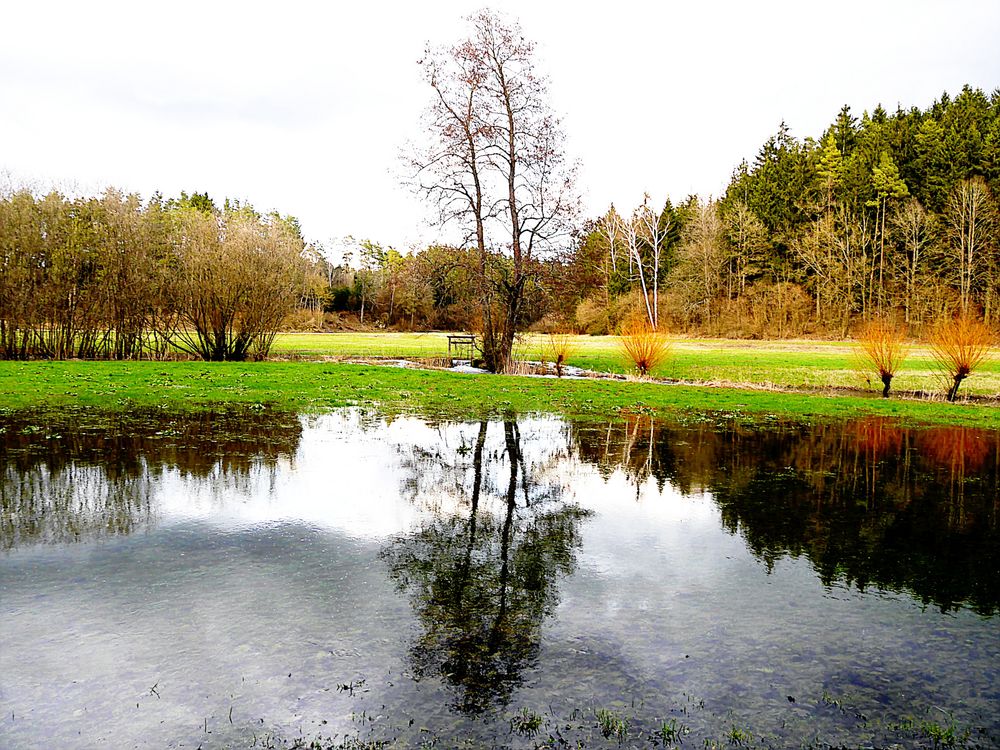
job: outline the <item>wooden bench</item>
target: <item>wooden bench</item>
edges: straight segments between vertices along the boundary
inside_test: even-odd
[[[470,364],[474,357],[475,343],[475,334],[450,334],[448,337],[448,355],[451,362],[456,358],[452,356],[453,350],[457,355],[467,351]]]

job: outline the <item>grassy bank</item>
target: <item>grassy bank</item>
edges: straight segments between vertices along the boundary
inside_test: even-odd
[[[870,388],[859,369],[854,347],[850,342],[806,341],[770,341],[675,339],[670,359],[656,374],[661,377],[726,385],[774,385],[808,388]],[[315,359],[326,357],[443,357],[447,355],[447,333],[330,333],[326,334],[280,334],[271,352],[273,357]],[[620,352],[617,336],[574,336],[572,342],[571,365],[601,372],[624,372],[627,368]],[[892,385],[896,390],[921,391],[944,394],[948,388],[926,347],[915,347]],[[1000,358],[994,357],[963,384],[961,393],[1000,397]],[[526,335],[517,349],[519,359],[551,360],[547,336]]]
[[[856,417],[864,415],[892,416],[908,422],[1000,427],[1000,411],[997,406],[878,398],[852,395],[837,396],[759,391],[606,380],[563,380],[506,376],[465,375],[448,372],[389,367],[313,362],[215,363],[181,362],[69,362],[0,362],[0,408],[60,408],[81,406],[120,409],[155,406],[176,409],[209,408],[227,404],[260,405],[303,411],[318,411],[346,405],[377,406],[388,412],[421,412],[456,418],[469,418],[508,411],[561,413],[570,416],[610,417],[631,412],[668,414],[713,413],[784,416],[803,419]]]

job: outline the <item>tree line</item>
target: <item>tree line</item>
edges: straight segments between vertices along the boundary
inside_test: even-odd
[[[72,198],[55,191],[40,196],[23,189],[0,195],[0,358],[156,358],[179,352],[209,360],[240,360],[265,356],[289,308],[317,291],[315,267],[295,218],[257,212],[250,206],[228,201],[218,208],[206,193],[167,199],[157,195],[146,201],[110,188],[101,196]]]
[[[579,327],[598,332],[613,330],[619,318],[637,308],[655,326],[661,320],[675,328],[725,335],[846,334],[856,321],[892,317],[915,333],[941,317],[958,313],[996,323],[1000,316],[1000,264],[996,194],[1000,184],[1000,88],[988,96],[967,86],[953,99],[946,94],[926,109],[900,109],[890,116],[881,106],[857,119],[846,105],[818,138],[795,139],[784,124],[762,147],[753,162],[739,165],[723,195],[715,200],[692,196],[676,207],[669,202],[658,211],[646,200],[629,214],[613,208],[590,225],[568,260],[573,287],[581,291],[560,311]]]
[[[19,190],[0,194],[0,357],[156,357],[179,351],[210,360],[264,357],[279,327],[318,323],[322,312],[353,312],[362,326],[475,330],[483,359],[489,370],[506,370],[515,332],[526,329],[597,334],[646,329],[728,336],[846,335],[859,322],[890,319],[912,336],[957,313],[995,326],[1000,318],[1000,260],[997,191],[1000,187],[1000,88],[989,95],[967,86],[954,99],[946,94],[929,107],[887,112],[880,106],[858,118],[845,105],[822,134],[799,141],[783,123],[752,161],[740,164],[723,194],[655,205],[647,194],[635,208],[611,206],[602,216],[580,221],[574,165],[562,151],[563,131],[548,102],[547,80],[535,66],[534,48],[516,23],[485,10],[469,18],[469,33],[452,46],[429,47],[421,63],[431,99],[422,124],[424,138],[405,158],[412,186],[464,239],[456,246],[436,245],[404,253],[371,239],[352,243],[350,257],[334,263],[319,245],[306,243],[295,219],[226,200],[220,208],[204,193],[146,200],[114,190],[87,199]]]
[[[522,260],[520,277],[514,274],[511,253],[485,253],[473,244],[463,248],[432,247],[403,256],[366,242],[356,270],[341,268],[332,309],[365,309],[369,321],[397,327],[481,327],[483,288],[519,279],[518,325],[598,334],[618,332],[626,321],[643,318],[652,328],[727,336],[847,335],[857,323],[889,318],[915,336],[942,318],[957,314],[979,318],[994,326],[1000,318],[1000,216],[996,198],[1000,183],[1000,88],[989,95],[967,86],[953,99],[946,94],[927,108],[900,109],[890,115],[881,106],[856,118],[845,105],[819,137],[798,140],[785,124],[764,143],[754,161],[740,164],[723,194],[715,199],[691,195],[677,204],[653,205],[648,195],[631,211],[612,206],[604,215],[583,222],[561,242],[562,250]],[[437,188],[450,199],[456,183],[441,179]],[[498,269],[491,274],[482,261],[483,256]]]

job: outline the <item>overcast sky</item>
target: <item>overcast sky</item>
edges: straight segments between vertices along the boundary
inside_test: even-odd
[[[300,217],[307,238],[322,241],[349,234],[406,249],[436,238],[430,211],[398,184],[399,150],[420,135],[419,117],[430,96],[416,63],[426,43],[451,43],[463,32],[463,19],[483,2],[191,2],[36,2],[5,3],[0,24],[0,168],[21,182],[62,185],[93,193],[109,183],[144,196],[205,190],[219,202],[226,195]],[[542,0],[512,0],[490,4],[520,21],[527,36],[537,42],[541,68],[550,75],[553,106],[564,116],[568,153],[582,163],[580,186],[588,213],[599,214],[612,202],[630,209],[647,190],[656,201],[719,193],[742,158],[750,159],[784,119],[798,138],[819,134],[845,102],[858,114],[879,104],[926,107],[945,90],[955,94],[965,82],[990,92],[1000,84],[1000,2],[675,2],[549,3]]]

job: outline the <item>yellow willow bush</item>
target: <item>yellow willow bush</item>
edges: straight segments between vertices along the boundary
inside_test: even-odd
[[[864,325],[857,336],[858,354],[861,360],[863,370],[876,372],[883,385],[882,396],[888,398],[892,379],[899,370],[909,353],[909,348],[905,339],[905,331],[888,320],[876,319]]]
[[[932,332],[929,340],[932,355],[952,382],[947,393],[947,401],[954,401],[961,383],[966,378],[985,361],[997,341],[995,335],[985,323],[965,316],[961,316],[939,323]]]
[[[571,335],[567,333],[550,333],[548,337],[548,344],[547,348],[555,366],[557,376],[562,378],[564,366],[575,349]]]
[[[620,346],[626,361],[631,363],[641,376],[645,377],[666,361],[670,352],[670,341],[665,331],[653,328],[645,319],[633,319],[622,326],[620,334]]]

